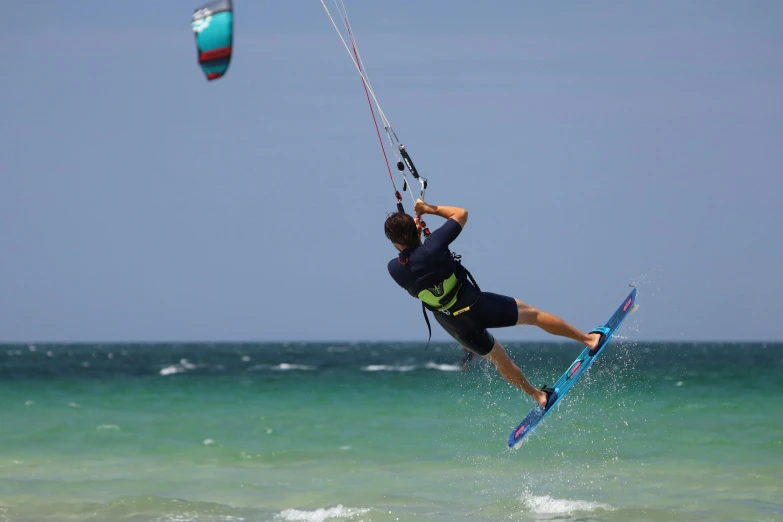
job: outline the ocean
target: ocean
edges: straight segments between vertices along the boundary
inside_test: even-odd
[[[292,343],[0,344],[0,521],[309,521],[783,521],[783,343],[639,343],[616,337],[573,389],[518,450],[507,449],[508,434],[534,405],[480,359],[461,369],[462,352],[452,343],[434,343],[425,352],[423,343]],[[535,385],[551,384],[581,352],[577,343],[509,343],[508,352]]]

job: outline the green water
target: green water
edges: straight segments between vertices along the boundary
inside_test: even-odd
[[[457,371],[460,351],[444,344],[423,352],[420,345],[353,344],[245,345],[118,345],[51,346],[3,345],[0,353],[0,521],[67,520],[200,521],[347,520],[380,521],[437,520],[764,521],[783,520],[783,344],[688,345],[612,344],[561,404],[517,451],[505,447],[509,432],[532,406],[482,361],[465,371]],[[520,344],[508,349],[535,384],[551,383],[579,353],[578,346]]]

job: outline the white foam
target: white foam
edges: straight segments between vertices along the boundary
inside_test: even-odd
[[[356,508],[346,508],[341,505],[330,508],[320,508],[313,511],[307,511],[292,509],[283,510],[280,514],[276,515],[277,519],[295,522],[297,521],[312,522],[323,522],[331,518],[349,518],[361,515],[367,513],[370,509]]]
[[[163,376],[175,374],[184,372],[188,370],[192,370],[196,368],[196,365],[191,363],[186,359],[181,359],[179,363],[165,368],[161,369],[159,373]]]
[[[315,368],[314,366],[294,364],[284,363],[272,367],[272,369],[277,370],[283,371],[288,370],[314,370]]]
[[[442,371],[447,371],[451,372],[456,371],[461,371],[462,369],[461,365],[448,364],[437,364],[433,362],[429,362],[425,365],[427,369],[432,369]]]
[[[196,522],[199,520],[203,520],[199,514],[195,513],[181,513],[176,515],[166,515],[154,519],[154,522]],[[214,520],[223,520],[226,522],[237,522],[245,520],[244,518],[225,515],[217,518]]]
[[[286,363],[281,363],[277,365],[260,364],[251,366],[247,369],[253,371],[268,370],[279,371],[289,371],[293,370],[308,371],[316,370],[318,368],[315,366]]]
[[[361,368],[362,371],[368,371],[372,372],[377,371],[392,371],[405,372],[414,370],[417,366],[409,365],[410,366],[402,365],[369,365]]]
[[[593,511],[599,509],[608,510],[612,510],[611,506],[599,503],[579,500],[556,499],[547,495],[541,496],[526,494],[522,496],[522,501],[531,512],[539,514],[570,514],[577,512]]]

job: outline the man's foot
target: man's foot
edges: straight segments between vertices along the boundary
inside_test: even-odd
[[[588,341],[584,343],[592,350],[596,349],[600,340],[602,336],[600,333],[592,333],[587,335]]]
[[[545,392],[541,390],[537,390],[532,396],[542,409],[546,408],[548,397]]]

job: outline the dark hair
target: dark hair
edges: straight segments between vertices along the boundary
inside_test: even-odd
[[[385,234],[388,239],[394,243],[408,247],[416,245],[420,243],[419,235],[414,218],[409,215],[402,212],[397,212],[389,214],[385,222]]]

